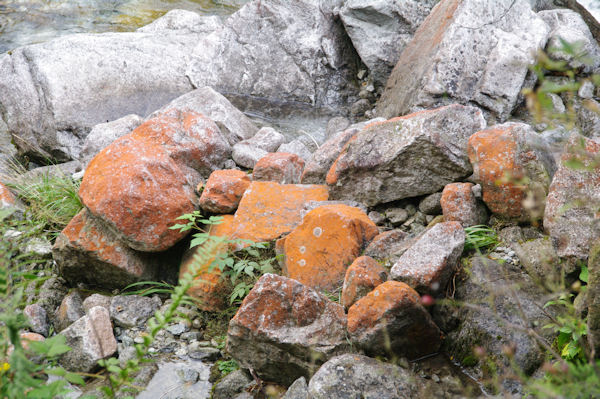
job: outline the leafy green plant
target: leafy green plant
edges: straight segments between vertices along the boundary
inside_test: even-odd
[[[476,250],[487,247],[491,246],[495,246],[499,243],[497,235],[494,229],[484,225],[477,225],[468,227],[464,229],[466,234],[465,241],[464,250],[467,251],[472,250]]]
[[[221,372],[221,376],[225,376],[230,373],[234,371],[239,369],[239,365],[238,364],[234,359],[229,359],[231,360],[221,360],[217,362],[218,367],[217,365],[219,371]]]
[[[546,308],[550,306],[559,306],[568,310],[565,313],[556,317],[554,321],[543,327],[553,329],[558,335],[555,341],[555,346],[562,358],[569,361],[573,361],[577,360],[586,361],[587,357],[584,346],[587,333],[587,320],[576,316],[571,302],[572,294],[561,294],[558,299],[549,301],[543,306]]]

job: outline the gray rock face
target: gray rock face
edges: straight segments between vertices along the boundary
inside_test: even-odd
[[[55,330],[60,332],[85,315],[85,312],[83,308],[81,296],[78,291],[73,291],[64,297],[55,315],[54,322],[54,326]]]
[[[26,315],[29,322],[31,331],[42,335],[46,337],[48,336],[49,326],[47,314],[44,308],[38,304],[30,304],[24,307],[23,313]]]
[[[110,305],[110,316],[116,325],[125,328],[129,328],[141,325],[147,321],[161,305],[161,300],[157,297],[149,297],[134,295],[129,295],[127,296],[116,296],[112,298]]]
[[[466,365],[474,360],[472,349],[477,346],[483,347],[489,355],[493,355],[499,365],[508,364],[501,348],[506,345],[515,345],[514,360],[519,368],[530,375],[543,361],[544,356],[537,343],[525,332],[519,329],[536,326],[537,333],[553,335],[548,329],[542,330],[541,327],[549,323],[550,319],[540,310],[546,300],[544,294],[527,273],[509,262],[499,264],[487,258],[479,257],[473,259],[468,279],[457,284],[455,297],[460,303],[471,304],[459,308],[455,315],[460,322],[459,326],[447,334],[446,346],[450,354]],[[526,320],[521,319],[521,311],[523,312]],[[489,304],[492,298],[493,307]]]
[[[442,210],[440,201],[443,193],[434,193],[427,196],[422,200],[420,202],[418,207],[420,211],[425,214],[432,215],[436,215],[441,214]]]
[[[543,48],[546,42],[549,29],[545,22],[534,13],[526,0],[453,0],[438,3],[416,32],[412,41],[407,45],[391,75],[377,108],[377,114],[389,118],[419,109],[456,102],[465,104],[475,103],[491,111],[494,116],[504,122],[515,106],[528,71],[528,65],[534,63],[536,50]]]
[[[222,27],[222,23],[219,17],[215,16],[202,16],[197,13],[184,10],[176,9],[170,11],[160,18],[145,26],[137,29],[137,32],[152,33],[171,32],[181,34],[208,34]]]
[[[180,111],[191,111],[199,113],[214,121],[230,145],[234,145],[241,140],[249,139],[257,133],[258,129],[243,113],[236,108],[222,95],[214,90],[210,87],[202,87],[180,96],[152,114],[149,118],[157,116],[170,109],[176,109]]]
[[[241,141],[233,146],[232,151],[232,157],[236,164],[246,168],[252,169],[258,161],[270,152],[275,152],[284,143],[285,139],[283,135],[272,128],[268,127],[262,127],[255,135],[248,139]]]
[[[332,302],[316,291],[301,284],[295,280],[271,274],[264,274],[247,296],[234,318],[230,321],[227,342],[227,349],[243,367],[251,368],[263,379],[288,385],[301,376],[309,378],[319,365],[346,348],[346,317],[342,306]]]
[[[249,384],[252,380],[248,374],[248,373],[242,370],[235,370],[226,376],[222,379],[216,384],[215,384],[212,396],[213,399],[228,399],[232,398],[243,390],[245,386]]]
[[[405,282],[420,293],[433,292],[435,293],[445,289],[448,280],[455,270],[459,258],[463,251],[465,239],[465,233],[459,222],[446,222],[437,224],[420,237],[400,258],[392,267],[390,275],[392,279]]]
[[[86,166],[94,156],[117,139],[131,132],[143,122],[142,118],[137,115],[130,114],[111,122],[103,123],[97,125],[93,127],[87,136],[84,141],[78,158],[82,165]]]
[[[117,343],[114,336],[108,310],[102,307],[93,307],[89,312],[87,316],[82,317],[61,333],[66,337],[66,344],[73,349],[66,353],[59,359],[59,363],[65,368],[72,371],[85,372],[89,372],[93,370],[99,360],[109,357],[117,351]]]
[[[356,50],[364,63],[369,69],[374,80],[381,85],[385,84],[390,73],[397,62],[403,49],[410,41],[414,33],[436,3],[436,0],[410,0],[406,1],[398,0],[351,0],[346,2],[340,12],[340,16]]]
[[[301,377],[295,381],[288,389],[282,399],[309,399],[308,389],[308,385],[304,377]]]
[[[236,164],[244,168],[253,169],[257,162],[262,158],[268,154],[268,152],[262,149],[246,144],[242,143],[238,143],[232,147],[232,158]]]
[[[282,144],[279,148],[277,152],[281,152],[290,153],[298,155],[301,159],[309,159],[314,151],[311,149],[310,145],[303,140],[299,138],[291,141],[292,142]]]
[[[17,155],[17,151],[16,147],[12,143],[12,138],[8,131],[8,129],[0,114],[0,176],[7,173],[11,170],[10,167],[10,163],[12,158]]]
[[[587,259],[591,244],[600,234],[600,224],[597,215],[597,211],[600,204],[600,169],[597,162],[600,151],[600,143],[580,136],[574,133],[569,140],[561,161],[550,186],[544,216],[544,228],[558,245],[557,252],[559,257],[571,260],[583,260]]]
[[[547,237],[527,241],[521,244],[517,243],[513,244],[512,247],[519,258],[520,262],[531,277],[545,287],[551,289],[559,284],[561,276],[560,261],[551,240]]]
[[[309,397],[315,399],[350,399],[373,398],[384,399],[407,398],[417,398],[420,390],[424,382],[418,377],[407,370],[395,365],[381,362],[363,355],[345,354],[331,359],[322,366],[309,382]]]
[[[470,106],[452,105],[445,107],[421,112],[370,125],[358,133],[355,137],[344,149],[328,173],[327,178],[331,199],[353,199],[371,206],[396,200],[437,192],[447,184],[470,174],[472,170],[467,154],[467,141],[470,135],[484,128],[486,124],[480,110]]]
[[[109,310],[112,297],[95,293],[87,297],[83,302],[83,308],[86,313],[94,307],[99,306],[103,307]]]
[[[193,85],[197,87],[208,85],[223,93],[242,101],[261,98],[269,102],[297,102],[314,106],[338,107],[348,102],[348,98],[358,91],[349,85],[355,72],[350,66],[356,55],[340,23],[335,21],[329,2],[317,0],[303,0],[291,2],[284,0],[256,0],[247,4],[229,18],[221,29],[201,38],[194,52],[187,73]]]
[[[26,46],[0,56],[0,97],[2,116],[20,151],[33,157],[55,159],[59,161],[69,160],[77,157],[83,141],[90,129],[97,124],[115,120],[127,114],[147,115],[174,98],[194,88],[184,74],[191,51],[197,42],[197,36],[164,32],[157,33],[129,33],[81,34],[62,37],[45,43]]]

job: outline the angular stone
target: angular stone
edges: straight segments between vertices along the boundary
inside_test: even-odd
[[[65,296],[62,301],[55,315],[53,324],[56,331],[60,332],[85,315],[85,312],[82,305],[82,299],[80,293],[77,291],[73,291]]]
[[[393,254],[395,253],[403,247],[407,245],[408,238],[408,234],[402,230],[398,229],[383,232],[373,238],[373,239],[366,249],[363,255],[372,257],[380,261],[384,261],[387,267],[391,267],[395,262],[395,260],[392,261]]]
[[[229,399],[234,398],[236,394],[240,393],[246,386],[252,382],[251,376],[249,376],[247,371],[243,370],[236,370],[223,377],[220,381],[214,385],[212,396],[213,399]]]
[[[419,210],[425,214],[432,215],[439,215],[442,211],[441,203],[440,202],[443,193],[434,193],[427,196],[419,202]]]
[[[559,257],[574,261],[587,259],[593,241],[600,236],[600,216],[598,212],[600,205],[600,169],[598,162],[600,151],[600,143],[575,134],[569,140],[557,171],[554,176],[548,195],[544,217],[544,228],[557,244],[557,252]]]
[[[387,271],[376,261],[372,258],[367,256],[360,256],[347,269],[342,290],[341,304],[347,309],[361,298],[365,296],[375,288],[387,280]]]
[[[328,199],[328,191],[326,186],[318,185],[283,185],[273,182],[252,182],[250,186],[246,191],[239,206],[234,218],[235,230],[232,237],[243,239],[247,239],[257,242],[272,241],[293,230],[302,221],[301,212],[305,204],[310,201],[324,201]]]
[[[31,331],[42,335],[47,338],[49,331],[49,324],[47,314],[44,308],[38,304],[29,304],[23,309],[23,313],[27,316],[29,323]]]
[[[341,25],[335,21],[333,7],[316,0],[302,0],[291,3],[280,0],[265,0],[258,3],[248,3],[227,20],[223,29],[201,37],[188,66],[187,74],[192,84],[197,87],[207,85],[236,98],[237,102],[252,105],[253,102],[283,104],[301,103],[301,105],[339,107],[346,104],[348,96],[358,91],[351,85],[355,72],[350,61],[356,57]],[[261,112],[268,108],[262,105]]]
[[[471,183],[454,183],[446,185],[444,189],[441,198],[441,205],[443,212],[445,222],[457,221],[464,227],[483,224],[487,221],[487,212],[484,205],[476,198],[472,190],[474,185]]]
[[[218,170],[211,173],[202,193],[199,204],[202,210],[212,213],[221,214],[233,213],[236,210],[244,193],[249,186],[251,181],[249,177],[245,172],[239,170],[230,169],[226,170]]]
[[[374,80],[381,85],[385,84],[402,51],[412,38],[414,33],[422,22],[427,16],[436,2],[432,0],[410,0],[406,1],[396,0],[389,1],[355,0],[346,1],[340,11],[340,17],[348,34],[362,61],[369,69]]]
[[[527,241],[521,244],[515,243],[511,246],[514,250],[524,268],[531,277],[534,280],[547,289],[551,290],[559,285],[562,277],[561,274],[560,261],[550,238],[545,237]]]
[[[122,288],[134,282],[153,280],[157,273],[157,264],[147,256],[131,249],[116,238],[114,234],[101,226],[91,217],[85,208],[74,217],[57,238],[53,248],[53,256],[58,268],[59,274],[72,284],[84,283],[89,285],[106,289],[115,289]]]
[[[528,124],[510,122],[500,125],[496,125],[472,135],[469,139],[468,146],[469,159],[473,165],[473,179],[481,185],[483,192],[483,200],[489,209],[495,214],[518,221],[533,221],[541,219],[543,215],[545,201],[552,174],[555,168],[552,157],[548,150],[544,141]]]
[[[324,184],[327,173],[339,155],[346,144],[354,135],[360,131],[359,129],[347,129],[331,137],[314,152],[307,162],[302,175],[301,180],[303,184]]]
[[[108,146],[117,139],[131,132],[140,125],[143,121],[141,117],[134,114],[130,114],[111,122],[102,123],[94,126],[84,140],[78,159],[84,167],[88,165],[92,158],[97,155],[100,151]]]
[[[295,154],[279,152],[277,153],[270,153],[260,159],[256,164],[253,171],[253,180],[258,181],[274,181],[283,184],[299,184],[305,162]]]
[[[232,105],[225,97],[210,87],[205,86],[189,92],[179,97],[152,114],[151,117],[157,116],[166,111],[171,109],[175,109],[181,112],[192,112],[201,114],[213,121],[219,128],[221,132],[231,146],[242,140],[245,140],[255,136],[258,130],[254,123],[239,110]]]
[[[267,152],[276,152],[281,145],[285,142],[285,137],[280,133],[274,129],[270,127],[263,127],[253,136],[250,138],[242,141],[240,144],[246,144],[252,147],[258,148],[263,150]]]
[[[124,328],[130,328],[143,325],[155,312],[161,305],[161,300],[156,296],[152,297],[136,295],[119,295],[112,297],[109,310],[110,314],[110,318],[114,321],[115,325]]]
[[[305,215],[302,223],[284,238],[284,264],[283,271],[285,275],[315,289],[333,291],[342,285],[348,265],[358,257],[363,249],[379,232],[376,226],[365,213],[357,208],[341,205],[327,205],[316,208]]]
[[[229,304],[229,297],[232,287],[229,279],[223,278],[221,270],[217,267],[210,267],[215,258],[217,253],[224,252],[229,250],[229,246],[226,242],[219,243],[215,241],[214,244],[206,243],[188,250],[183,257],[180,268],[180,277],[189,272],[193,268],[197,269],[193,286],[188,291],[188,295],[198,299],[197,305],[199,309],[206,311],[220,311],[225,309]],[[233,215],[224,215],[222,223],[210,226],[209,235],[216,237],[222,237],[227,240],[230,239],[235,226]],[[209,259],[202,258],[202,253],[208,253]],[[204,263],[199,262],[204,260]]]
[[[315,143],[308,143],[304,140],[299,138],[300,139],[295,139],[288,143],[282,144],[276,152],[290,153],[295,154],[302,159],[310,159],[313,153],[316,149]],[[315,146],[315,148],[311,147]]]
[[[327,181],[332,199],[353,199],[371,206],[400,199],[438,192],[447,184],[470,174],[472,169],[467,156],[467,141],[470,135],[486,126],[481,111],[473,107],[457,105],[446,106],[368,125],[348,142],[328,173]]]
[[[418,239],[400,258],[392,267],[390,275],[392,279],[405,282],[420,293],[437,293],[443,290],[456,268],[464,247],[465,233],[459,222],[445,222],[436,224]]]
[[[333,356],[347,348],[345,327],[346,317],[342,306],[330,301],[326,297],[294,280],[271,274],[265,274],[258,281],[243,302],[239,310],[229,324],[227,343],[227,349],[243,367],[252,368],[261,379],[289,385],[299,377],[309,378],[320,365]]]
[[[377,114],[388,118],[406,114],[422,108],[429,108],[450,103],[476,104],[491,111],[500,122],[506,120],[515,106],[528,71],[528,65],[535,63],[536,51],[543,48],[546,42],[549,29],[545,22],[533,12],[527,0],[453,0],[438,3],[416,32],[412,40],[405,48],[391,74],[377,108]]]
[[[304,377],[300,377],[289,387],[285,394],[281,399],[309,399],[308,389],[308,385]]]
[[[260,148],[256,147],[240,142],[233,146],[232,151],[232,158],[236,164],[244,168],[253,169],[258,160],[267,155],[268,152]]]
[[[86,313],[92,308],[98,306],[103,307],[110,311],[110,305],[112,297],[100,294],[95,293],[84,299],[83,304],[83,308]]]
[[[371,355],[397,355],[406,356],[412,359],[437,352],[441,344],[441,332],[433,322],[430,315],[421,304],[421,300],[419,294],[407,285],[396,281],[387,281],[356,302],[348,311],[348,332],[353,343]]]
[[[60,333],[66,337],[66,344],[73,349],[60,357],[59,362],[65,369],[78,372],[90,372],[95,368],[98,360],[104,359],[109,357],[115,353],[117,349],[117,343],[114,336],[108,310],[102,307],[94,307],[89,311],[87,316],[82,317],[66,329]]]

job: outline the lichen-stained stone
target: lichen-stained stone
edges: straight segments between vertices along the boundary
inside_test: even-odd
[[[284,238],[284,273],[291,278],[295,279],[308,286],[316,289],[333,291],[342,285],[348,266],[359,256],[361,252],[379,232],[377,227],[361,209],[339,204],[341,205],[327,205],[316,208],[305,215],[302,223]]]
[[[244,193],[249,186],[251,181],[249,176],[243,171],[231,169],[219,170],[212,172],[204,187],[200,200],[200,207],[204,210],[211,213],[223,214],[230,213],[236,210]]]
[[[190,249],[184,254],[180,268],[180,277],[189,272],[192,267],[197,269],[193,286],[188,290],[187,294],[199,300],[197,304],[198,308],[205,311],[222,311],[229,303],[229,296],[232,288],[229,278],[222,278],[222,271],[217,267],[209,268],[214,260],[217,253],[229,250],[229,245],[225,242],[211,247],[210,256],[201,264],[197,259],[201,252],[209,250],[208,244],[198,246]],[[228,240],[234,229],[234,215],[224,215],[222,223],[210,226],[209,235],[216,237],[222,237]]]
[[[390,275],[392,279],[405,282],[420,293],[436,293],[444,289],[449,279],[455,270],[459,258],[464,248],[465,236],[464,228],[457,222],[444,222],[435,225],[418,239],[399,259],[392,268]]]
[[[412,359],[437,352],[441,344],[441,332],[432,320],[428,312],[421,304],[421,298],[417,292],[404,283],[395,281],[387,281],[352,305],[348,311],[348,331],[352,342],[370,355],[397,355],[406,356]]]
[[[274,181],[283,184],[295,184],[300,183],[300,178],[302,174],[305,164],[304,160],[295,154],[282,152],[270,153],[261,158],[254,167],[253,174],[253,180],[258,181]]]
[[[302,211],[305,204],[311,201],[326,201],[328,197],[327,187],[323,185],[284,185],[274,182],[252,182],[242,198],[234,219],[235,229],[233,236],[235,238],[251,240],[257,242],[272,241],[293,230],[302,220]]]
[[[323,295],[295,280],[272,274],[265,274],[258,281],[243,302],[234,318],[230,321],[227,340],[227,350],[243,367],[253,369],[261,379],[289,385],[302,375],[307,379],[329,358],[347,350],[346,331],[346,317],[342,306],[329,300]]]
[[[117,239],[115,235],[98,224],[85,208],[77,214],[63,230],[56,240],[53,250],[53,255],[58,267],[59,274],[73,285],[81,283],[106,289],[120,289],[136,281],[153,280],[156,274],[156,265],[144,254],[136,252]]]
[[[469,158],[473,166],[473,179],[481,184],[483,192],[483,200],[492,212],[501,216],[519,221],[534,221],[543,218],[545,201],[553,172],[555,168],[552,157],[543,140],[528,124],[509,122],[504,124],[494,126],[476,133],[469,138],[468,145]]]
[[[467,139],[474,133],[485,128],[486,123],[480,110],[474,107],[454,104],[449,106],[420,112],[368,125],[348,141],[341,153],[327,174],[326,181],[330,188],[331,199],[350,199],[362,202],[369,206],[436,192],[440,190],[446,185],[471,174],[472,168],[467,155]]]
[[[441,198],[441,208],[446,222],[455,221],[459,222],[464,227],[483,224],[487,221],[487,212],[484,205],[475,196],[472,189],[475,186],[471,183],[450,183],[444,189]]]
[[[358,300],[363,297],[375,288],[387,280],[387,271],[376,261],[372,258],[367,256],[362,256],[355,259],[353,263],[347,269],[342,290],[341,303],[347,309]]]
[[[340,154],[345,145],[361,129],[353,128],[349,128],[331,137],[317,149],[307,161],[301,179],[302,184],[324,184],[328,172],[332,165]]]
[[[600,143],[574,134],[569,139],[558,169],[552,181],[547,199],[544,220],[544,228],[557,244],[557,252],[559,257],[574,261],[587,259],[592,244],[600,235]]]

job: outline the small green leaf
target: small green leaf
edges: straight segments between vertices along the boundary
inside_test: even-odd
[[[582,266],[579,278],[582,282],[588,283],[589,274],[587,266]]]
[[[79,385],[84,385],[85,383],[84,379],[79,375],[75,373],[68,373],[65,375],[65,379],[71,383],[72,383]]]
[[[59,345],[53,345],[50,349],[47,354],[48,357],[52,357],[60,355],[65,353],[71,350],[71,347],[61,344],[57,344]]]

